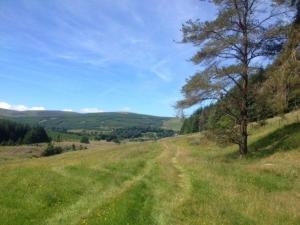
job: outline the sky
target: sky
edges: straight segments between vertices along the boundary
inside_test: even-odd
[[[175,116],[173,105],[181,98],[180,90],[188,77],[194,74],[198,67],[188,61],[197,50],[192,46],[178,43],[181,39],[180,25],[189,19],[198,18],[202,20],[212,19],[214,12],[213,7],[197,0],[56,0],[0,0],[0,108],[19,110],[60,110],[82,112],[95,112],[126,111],[163,116]]]

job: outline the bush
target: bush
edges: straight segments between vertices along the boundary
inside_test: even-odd
[[[50,156],[58,154],[60,154],[64,151],[63,150],[61,147],[52,145],[53,144],[49,144],[45,150],[43,151],[42,156]]]
[[[117,138],[115,139],[112,140],[112,141],[117,144],[120,144],[122,142]]]
[[[80,143],[89,144],[90,142],[89,143],[89,138],[87,136],[83,136],[82,138],[81,136]]]

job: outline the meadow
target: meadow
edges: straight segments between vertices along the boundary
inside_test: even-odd
[[[0,160],[0,225],[47,225],[67,224],[148,225],[178,224],[183,225],[226,224],[230,225],[265,224],[275,225],[300,224],[300,125],[299,121],[300,111],[285,115],[285,120],[278,117],[268,120],[266,126],[250,125],[250,154],[241,160],[238,155],[236,146],[219,146],[205,138],[201,133],[164,139],[154,142],[114,144],[94,143],[88,150],[69,152],[51,157],[31,158],[27,156],[10,157],[5,160]],[[0,158],[4,157],[2,153],[8,150],[1,146]]]

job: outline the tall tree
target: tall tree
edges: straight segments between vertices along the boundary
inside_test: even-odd
[[[211,21],[202,22],[199,20],[185,22],[182,27],[183,37],[182,43],[191,43],[200,50],[190,59],[196,64],[200,65],[205,68],[198,72],[187,80],[187,83],[183,86],[182,91],[184,99],[177,102],[177,108],[187,108],[193,105],[210,101],[217,101],[221,99],[227,99],[221,102],[220,106],[226,117],[226,122],[222,124],[230,124],[234,136],[230,131],[230,141],[238,144],[240,155],[246,155],[248,151],[247,145],[248,139],[248,134],[247,130],[248,122],[248,100],[249,84],[249,78],[256,70],[258,59],[275,54],[269,44],[275,45],[281,42],[283,35],[284,22],[280,20],[285,12],[277,8],[272,8],[271,4],[267,5],[265,0],[213,0],[212,3],[216,6],[218,10],[216,18]]]

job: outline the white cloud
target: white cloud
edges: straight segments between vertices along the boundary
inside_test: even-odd
[[[41,111],[46,110],[45,107],[39,106],[34,106],[36,107],[31,107],[30,110],[34,110]]]
[[[19,111],[24,111],[29,110],[27,109],[29,108],[24,105],[14,105],[16,106],[11,106],[11,109]]]
[[[73,110],[71,109],[64,109],[61,111],[68,112],[73,112]]]
[[[0,108],[5,109],[11,109],[11,105],[5,102],[0,102]]]
[[[95,113],[104,112],[104,110],[97,108],[84,108],[80,109],[80,112],[83,113]]]
[[[45,107],[39,106],[37,106],[29,107],[22,104],[14,105],[12,105],[6,102],[0,102],[0,108],[4,109],[20,111],[36,110],[39,111],[46,110]]]

